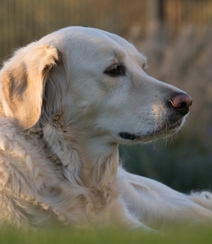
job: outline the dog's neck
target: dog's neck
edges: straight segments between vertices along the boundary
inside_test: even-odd
[[[88,138],[79,149],[80,155],[82,155],[81,159],[82,161],[82,178],[85,185],[92,186],[96,188],[104,188],[113,183],[116,177],[117,170],[119,162],[118,147],[117,145],[108,145],[105,143],[103,138]]]
[[[116,179],[116,175],[119,162],[118,145],[116,144],[108,144],[103,137],[95,138],[97,137],[85,137],[82,132],[80,138],[79,135],[81,133],[75,133],[78,135],[75,135],[74,131],[69,128],[61,128],[55,127],[51,125],[47,125],[42,128],[43,138],[45,138],[45,143],[49,153],[48,157],[50,157],[53,162],[62,166],[64,177],[73,183],[79,184],[89,188],[93,188],[97,190],[100,190],[112,184]]]

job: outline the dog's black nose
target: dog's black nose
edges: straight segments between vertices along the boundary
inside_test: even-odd
[[[173,95],[171,99],[169,101],[171,105],[176,111],[180,112],[180,114],[185,115],[189,112],[189,108],[192,104],[192,97],[187,94],[182,93],[178,93],[174,95]]]

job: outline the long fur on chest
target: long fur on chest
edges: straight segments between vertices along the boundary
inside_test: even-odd
[[[54,149],[38,137],[33,136],[34,139],[27,133],[22,132],[16,127],[12,123],[8,123],[8,119],[0,119],[0,201],[1,213],[5,212],[7,216],[3,215],[2,220],[6,220],[10,223],[19,226],[23,225],[23,218],[26,226],[32,224],[36,225],[48,222],[51,219],[59,220],[64,222],[73,223],[86,222],[95,217],[108,204],[117,196],[117,192],[115,179],[107,179],[109,172],[105,171],[104,166],[99,173],[103,176],[99,181],[91,178],[86,186],[86,175],[99,175],[90,171],[86,173],[79,161],[76,150],[70,148],[69,154],[66,153],[67,148],[61,146],[56,149],[55,146],[58,142],[54,137]],[[108,168],[111,159],[109,157],[106,163]],[[64,160],[62,153],[70,156]],[[64,165],[58,162],[66,162]],[[81,167],[75,168],[76,165]],[[102,173],[105,172],[105,177]],[[52,141],[54,136],[52,134]]]

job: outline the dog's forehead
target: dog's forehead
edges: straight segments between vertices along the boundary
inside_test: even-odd
[[[97,55],[113,55],[122,57],[126,54],[132,56],[138,60],[138,62],[144,62],[146,59],[144,55],[138,52],[136,48],[133,45],[123,38],[117,35],[101,30],[95,28],[77,27],[68,27],[50,34],[46,36],[39,41],[43,42],[47,42],[54,45],[54,44],[63,52],[71,52],[75,51],[76,52],[83,53],[86,55],[90,54]]]

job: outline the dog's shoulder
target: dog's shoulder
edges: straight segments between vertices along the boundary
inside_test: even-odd
[[[1,116],[0,121],[0,176],[0,187],[12,189],[16,192],[24,192],[28,194],[30,190],[31,191],[38,190],[47,185],[55,184],[57,179],[54,167],[51,162],[45,154],[44,148],[40,141],[35,140],[35,138],[29,135],[29,133],[22,130],[7,118],[2,118]]]

